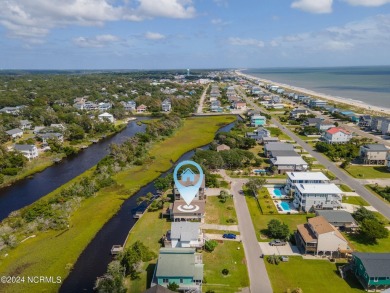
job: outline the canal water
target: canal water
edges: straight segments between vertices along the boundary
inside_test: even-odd
[[[39,173],[35,174],[32,178],[26,178],[15,183],[8,187],[0,189],[0,221],[7,217],[11,212],[24,207],[32,203],[94,166],[104,157],[108,154],[110,143],[120,143],[140,132],[144,132],[146,128],[146,124],[138,125],[135,120],[128,124],[126,128],[120,132],[106,138],[90,146],[86,149],[81,151],[76,155],[69,158],[65,158],[61,163],[52,166]],[[143,118],[138,118],[138,120],[149,119],[145,117]]]
[[[80,256],[69,276],[65,280],[60,289],[61,293],[88,292],[93,292],[93,288],[97,277],[101,276],[106,272],[108,264],[113,259],[110,253],[112,246],[118,244],[123,244],[131,228],[133,227],[137,220],[133,219],[131,211],[137,207],[137,199],[145,195],[149,192],[155,193],[156,191],[152,182],[142,188],[135,194],[124,202],[117,214],[112,217],[102,228],[95,237],[89,244]],[[190,159],[194,154],[194,149],[180,157],[176,164],[184,160]],[[233,127],[235,123],[230,123],[217,131],[220,132],[230,131]],[[173,166],[171,169],[161,175],[163,177],[173,170]],[[201,148],[208,148],[208,145]],[[165,232],[162,230],[161,235]]]

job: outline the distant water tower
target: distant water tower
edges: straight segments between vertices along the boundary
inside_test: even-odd
[[[190,76],[190,69],[187,69],[187,76]]]

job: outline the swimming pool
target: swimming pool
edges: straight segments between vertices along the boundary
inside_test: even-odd
[[[285,202],[284,201],[280,202],[280,204],[281,208],[285,211],[291,211],[290,207],[288,202]]]
[[[266,170],[264,169],[254,169],[253,172],[256,173],[266,173]]]
[[[278,197],[281,197],[282,195],[282,191],[279,189],[274,188],[273,191],[274,195]]]

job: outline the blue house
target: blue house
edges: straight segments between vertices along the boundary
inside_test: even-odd
[[[266,124],[266,117],[259,115],[253,115],[251,118],[251,126],[255,127],[260,126],[262,126]]]
[[[181,176],[181,180],[184,181],[189,181],[194,182],[195,180],[195,175],[193,171],[189,168],[186,169],[186,170],[182,172]]]
[[[202,292],[203,272],[202,254],[196,253],[194,248],[161,248],[159,254],[158,260],[152,281],[151,286],[158,284],[164,287],[167,287],[169,283],[176,283],[179,287],[180,292],[184,291],[189,292],[188,290],[194,290],[190,292]]]

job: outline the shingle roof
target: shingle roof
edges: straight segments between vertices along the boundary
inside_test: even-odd
[[[389,149],[383,144],[369,144],[362,146],[365,148],[369,151],[389,151]]]
[[[335,229],[330,224],[323,216],[319,216],[315,217],[308,219],[308,223],[310,224],[314,231],[315,231],[319,234],[329,233],[330,232],[334,232]]]
[[[390,253],[366,253],[354,252],[353,255],[359,258],[362,262],[369,277],[390,277]]]
[[[200,223],[196,222],[172,222],[171,225],[171,239],[179,239],[182,241],[187,241],[194,240],[198,239],[200,226]]]
[[[172,293],[175,291],[172,291],[158,284],[157,285],[150,288],[143,292],[144,293]]]
[[[300,155],[293,150],[272,150],[274,151],[270,151],[272,157],[300,157]]]
[[[281,142],[271,142],[266,144],[265,143],[265,147],[267,151],[271,151],[282,150],[286,151],[287,150],[294,150],[294,146],[291,144],[289,144]]]
[[[5,132],[9,135],[11,135],[16,134],[22,132],[23,134],[23,130],[22,130],[18,128],[14,128],[16,129],[12,129]]]
[[[30,151],[36,146],[34,145],[29,145],[15,144],[14,146],[14,150],[21,151]]]
[[[323,216],[328,222],[333,223],[355,223],[355,221],[351,214],[346,211],[340,210],[319,210],[317,211],[316,211],[319,216]]]

